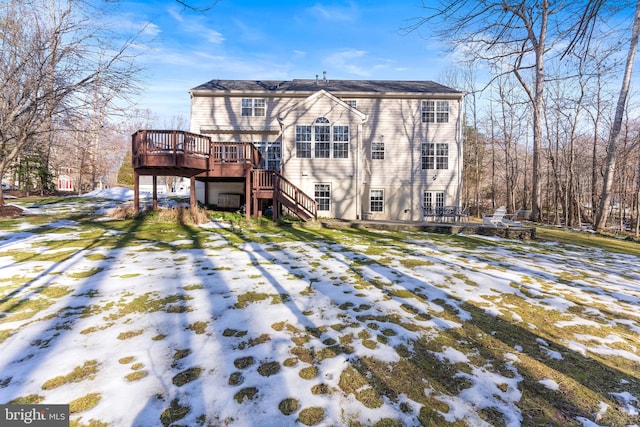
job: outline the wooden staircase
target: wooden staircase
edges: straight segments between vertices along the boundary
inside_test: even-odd
[[[261,167],[261,157],[256,147],[249,143],[224,143],[212,141],[210,137],[182,131],[164,130],[140,130],[132,135],[133,165],[137,180],[137,175],[151,175],[155,177],[161,175],[191,177],[193,184],[195,180],[206,180],[212,178],[243,178],[248,181],[246,187],[252,201],[254,216],[258,216],[258,205],[260,199],[272,199],[274,203],[274,220],[278,219],[281,206],[305,221],[317,220],[317,204],[315,200],[277,172],[266,170]],[[195,190],[192,184],[191,204],[195,206]],[[138,207],[137,185],[135,203]]]
[[[277,220],[281,205],[304,221],[308,221],[317,220],[317,205],[316,201],[301,190],[278,172],[261,169],[254,169],[252,172],[252,192],[254,199],[254,206],[257,206],[257,199],[273,199],[275,203],[274,212],[274,220]]]

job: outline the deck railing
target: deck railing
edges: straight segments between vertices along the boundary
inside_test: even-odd
[[[212,143],[213,161],[216,163],[225,163],[229,162],[234,163],[248,163],[257,168],[260,164],[261,155],[257,149],[252,143],[241,142],[233,143],[235,142],[225,143],[214,142]]]
[[[179,167],[181,172],[186,168],[191,168],[197,172],[202,168],[206,170],[208,164],[209,169],[216,168],[215,164],[226,164],[230,163],[243,164],[243,170],[252,169],[253,186],[252,191],[270,193],[281,203],[303,219],[317,219],[317,204],[314,199],[309,196],[277,172],[263,169],[263,157],[258,150],[252,143],[242,142],[212,142],[210,137],[184,131],[166,130],[140,130],[132,135],[132,151],[134,168],[149,169],[155,172],[169,170],[176,171]],[[231,171],[224,169],[222,173]]]
[[[166,130],[140,130],[133,134],[132,143],[132,153],[134,157],[141,154],[185,154],[203,157],[210,157],[211,142],[209,137],[184,131]]]
[[[288,208],[294,211],[297,215],[306,220],[309,219],[317,219],[317,202],[281,175],[277,173],[274,176],[274,184],[276,191],[276,197]]]
[[[272,190],[274,189],[274,176],[275,172],[271,170],[259,169],[254,169],[253,172],[253,189],[257,191]]]

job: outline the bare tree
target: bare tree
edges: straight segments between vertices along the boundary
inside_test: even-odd
[[[528,97],[532,106],[533,148],[531,191],[532,220],[541,220],[542,180],[543,101],[545,82],[545,61],[549,55],[562,56],[584,46],[590,40],[596,18],[600,12],[604,0],[555,2],[547,0],[537,2],[484,0],[453,0],[434,3],[423,1],[423,6],[429,13],[427,17],[417,19],[411,29],[416,29],[428,23],[434,23],[440,27],[439,35],[473,59],[490,63],[500,60],[510,65],[501,73],[513,73]]]
[[[611,202],[612,196],[612,190],[614,179],[617,157],[617,148],[620,139],[623,119],[629,91],[640,31],[640,0],[636,2],[636,9],[625,69],[621,87],[616,108],[616,112],[607,147],[607,157],[604,181],[602,195],[598,209],[596,213],[595,230],[601,230],[605,228],[609,212],[608,208]]]
[[[69,118],[84,116],[91,107],[95,93],[103,92],[106,88],[120,95],[129,90],[138,70],[129,54],[133,39],[122,40],[116,47],[111,44],[114,39],[96,24],[95,10],[88,10],[88,3],[76,0],[9,0],[0,4],[0,178],[4,175],[19,157],[37,144],[50,140],[46,135],[50,135],[53,130],[52,122],[58,120],[70,123]],[[0,189],[0,207],[3,203],[2,189]]]

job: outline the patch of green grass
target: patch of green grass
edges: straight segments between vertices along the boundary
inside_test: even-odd
[[[34,394],[30,394],[30,395],[19,397],[12,400],[8,402],[9,404],[24,405],[29,405],[38,404],[44,401],[45,397],[43,396],[38,395]]]
[[[379,395],[374,388],[372,388],[366,376],[353,366],[349,366],[340,374],[339,386],[345,393],[354,395],[356,399],[362,403],[365,406],[372,409],[382,406],[383,402]]]
[[[265,377],[268,377],[276,374],[280,371],[281,367],[280,363],[276,361],[271,361],[273,362],[267,362],[260,365],[257,370],[259,374]]]
[[[199,378],[203,368],[198,367],[194,367],[185,370],[179,373],[173,377],[172,381],[174,385],[180,387]]]
[[[278,407],[282,414],[287,415],[287,416],[292,414],[297,411],[300,405],[299,401],[297,399],[293,398],[288,398],[283,400],[279,403]]]
[[[291,357],[284,360],[283,365],[286,367],[295,367],[298,363],[298,358],[296,357]]]
[[[299,372],[299,376],[304,379],[309,380],[310,380],[316,377],[318,373],[318,371],[317,367],[313,366],[309,366],[309,367],[302,368]]]
[[[403,423],[397,420],[388,418],[383,418],[375,423],[372,427],[403,427]]]
[[[98,364],[96,360],[88,360],[81,366],[76,367],[72,372],[66,375],[56,377],[46,381],[41,388],[44,390],[50,390],[61,386],[65,384],[81,382],[85,380],[94,378],[98,371]]]
[[[251,356],[245,356],[247,357],[242,357],[234,360],[234,366],[239,369],[245,369],[251,366],[255,363],[255,359]]]
[[[167,427],[180,420],[186,416],[191,410],[190,406],[181,405],[177,398],[171,401],[170,406],[161,413],[160,417],[160,421],[163,426]]]
[[[253,347],[270,341],[271,339],[269,335],[267,334],[263,334],[255,338],[251,338],[238,344],[236,349],[244,350],[242,349]]]
[[[201,321],[197,321],[187,326],[187,329],[193,331],[197,334],[204,334],[208,325],[208,322]]]
[[[240,385],[245,382],[244,381],[245,379],[241,372],[233,372],[230,376],[228,382],[229,385],[234,386]]]
[[[312,426],[318,424],[323,420],[325,416],[325,412],[323,408],[319,407],[310,407],[304,409],[300,411],[297,421],[303,424],[308,426]]]
[[[76,413],[86,411],[96,406],[100,401],[102,397],[99,393],[91,393],[76,399],[72,400],[69,404],[69,412],[73,414]]]
[[[312,394],[317,395],[321,395],[330,394],[331,391],[330,386],[324,383],[320,383],[313,386],[311,389]]]
[[[557,242],[568,245],[574,245],[581,246],[585,248],[598,248],[617,253],[634,255],[640,257],[640,243],[631,241],[620,239],[599,234],[595,234],[564,229],[553,227],[540,226],[536,228],[536,239],[541,241],[552,242]]]
[[[191,354],[191,350],[189,349],[179,349],[175,351],[173,356],[173,360],[176,361],[184,358]]]
[[[238,403],[242,403],[246,400],[251,400],[255,399],[258,392],[258,389],[255,387],[247,387],[249,388],[244,388],[237,392],[234,396],[234,398]]]
[[[406,268],[412,268],[426,266],[432,266],[436,264],[433,261],[421,259],[411,258],[402,258],[398,261]]]
[[[29,319],[33,317],[40,312],[50,307],[54,302],[47,298],[39,297],[31,297],[33,298],[25,299],[11,298],[0,304],[0,312],[4,312],[8,314],[4,317],[0,318],[0,323],[19,321]]]
[[[2,329],[4,330],[0,330],[0,343],[4,342],[7,339],[12,336],[15,332],[14,330]],[[2,317],[0,315],[0,322],[2,321]]]
[[[80,279],[90,277],[103,271],[105,269],[101,267],[96,267],[98,268],[92,268],[85,271],[73,273],[67,273],[67,277],[69,277],[75,279]]]
[[[125,376],[126,381],[131,382],[137,381],[147,376],[149,372],[141,370],[137,370],[126,375]]]
[[[41,288],[38,292],[39,294],[45,296],[49,298],[60,298],[72,292],[73,290],[72,288],[65,286],[48,286]]]
[[[122,340],[126,340],[140,335],[144,333],[144,330],[139,330],[135,331],[129,331],[120,333],[117,337],[117,339]]]
[[[241,337],[245,336],[248,332],[247,330],[242,331],[226,328],[223,332],[223,336],[226,337]]]
[[[160,311],[173,312],[183,312],[189,310],[181,304],[192,298],[185,295],[171,295],[160,298],[154,293],[149,292],[138,296],[128,302],[118,302],[118,311],[107,316],[106,320],[115,320],[131,314],[144,313],[148,313]]]
[[[117,361],[121,364],[128,364],[132,362],[136,359],[135,358],[134,356],[127,356],[122,358],[121,358]]]
[[[16,263],[31,261],[36,261],[58,263],[65,261],[78,252],[74,249],[73,250],[49,251],[38,251],[34,252],[24,251],[12,251],[10,255]]]
[[[263,293],[252,292],[248,292],[244,294],[238,295],[238,301],[235,305],[236,308],[244,308],[251,303],[253,303],[265,300],[269,298],[269,294]]]

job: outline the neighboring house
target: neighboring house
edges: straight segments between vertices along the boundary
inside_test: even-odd
[[[75,172],[74,168],[68,167],[59,167],[57,171],[56,190],[63,192],[71,192],[75,191],[74,181],[73,177],[76,172]]]
[[[461,194],[463,121],[462,110],[464,93],[430,81],[379,81],[316,79],[311,80],[273,81],[214,80],[191,89],[191,132],[208,136],[212,141],[253,143],[263,155],[261,167],[280,172],[283,177],[317,201],[317,216],[345,219],[423,220],[423,207],[459,206]],[[196,196],[201,201],[217,201],[221,195],[246,194],[246,185],[243,181],[233,182],[218,178],[204,181],[208,184]]]

